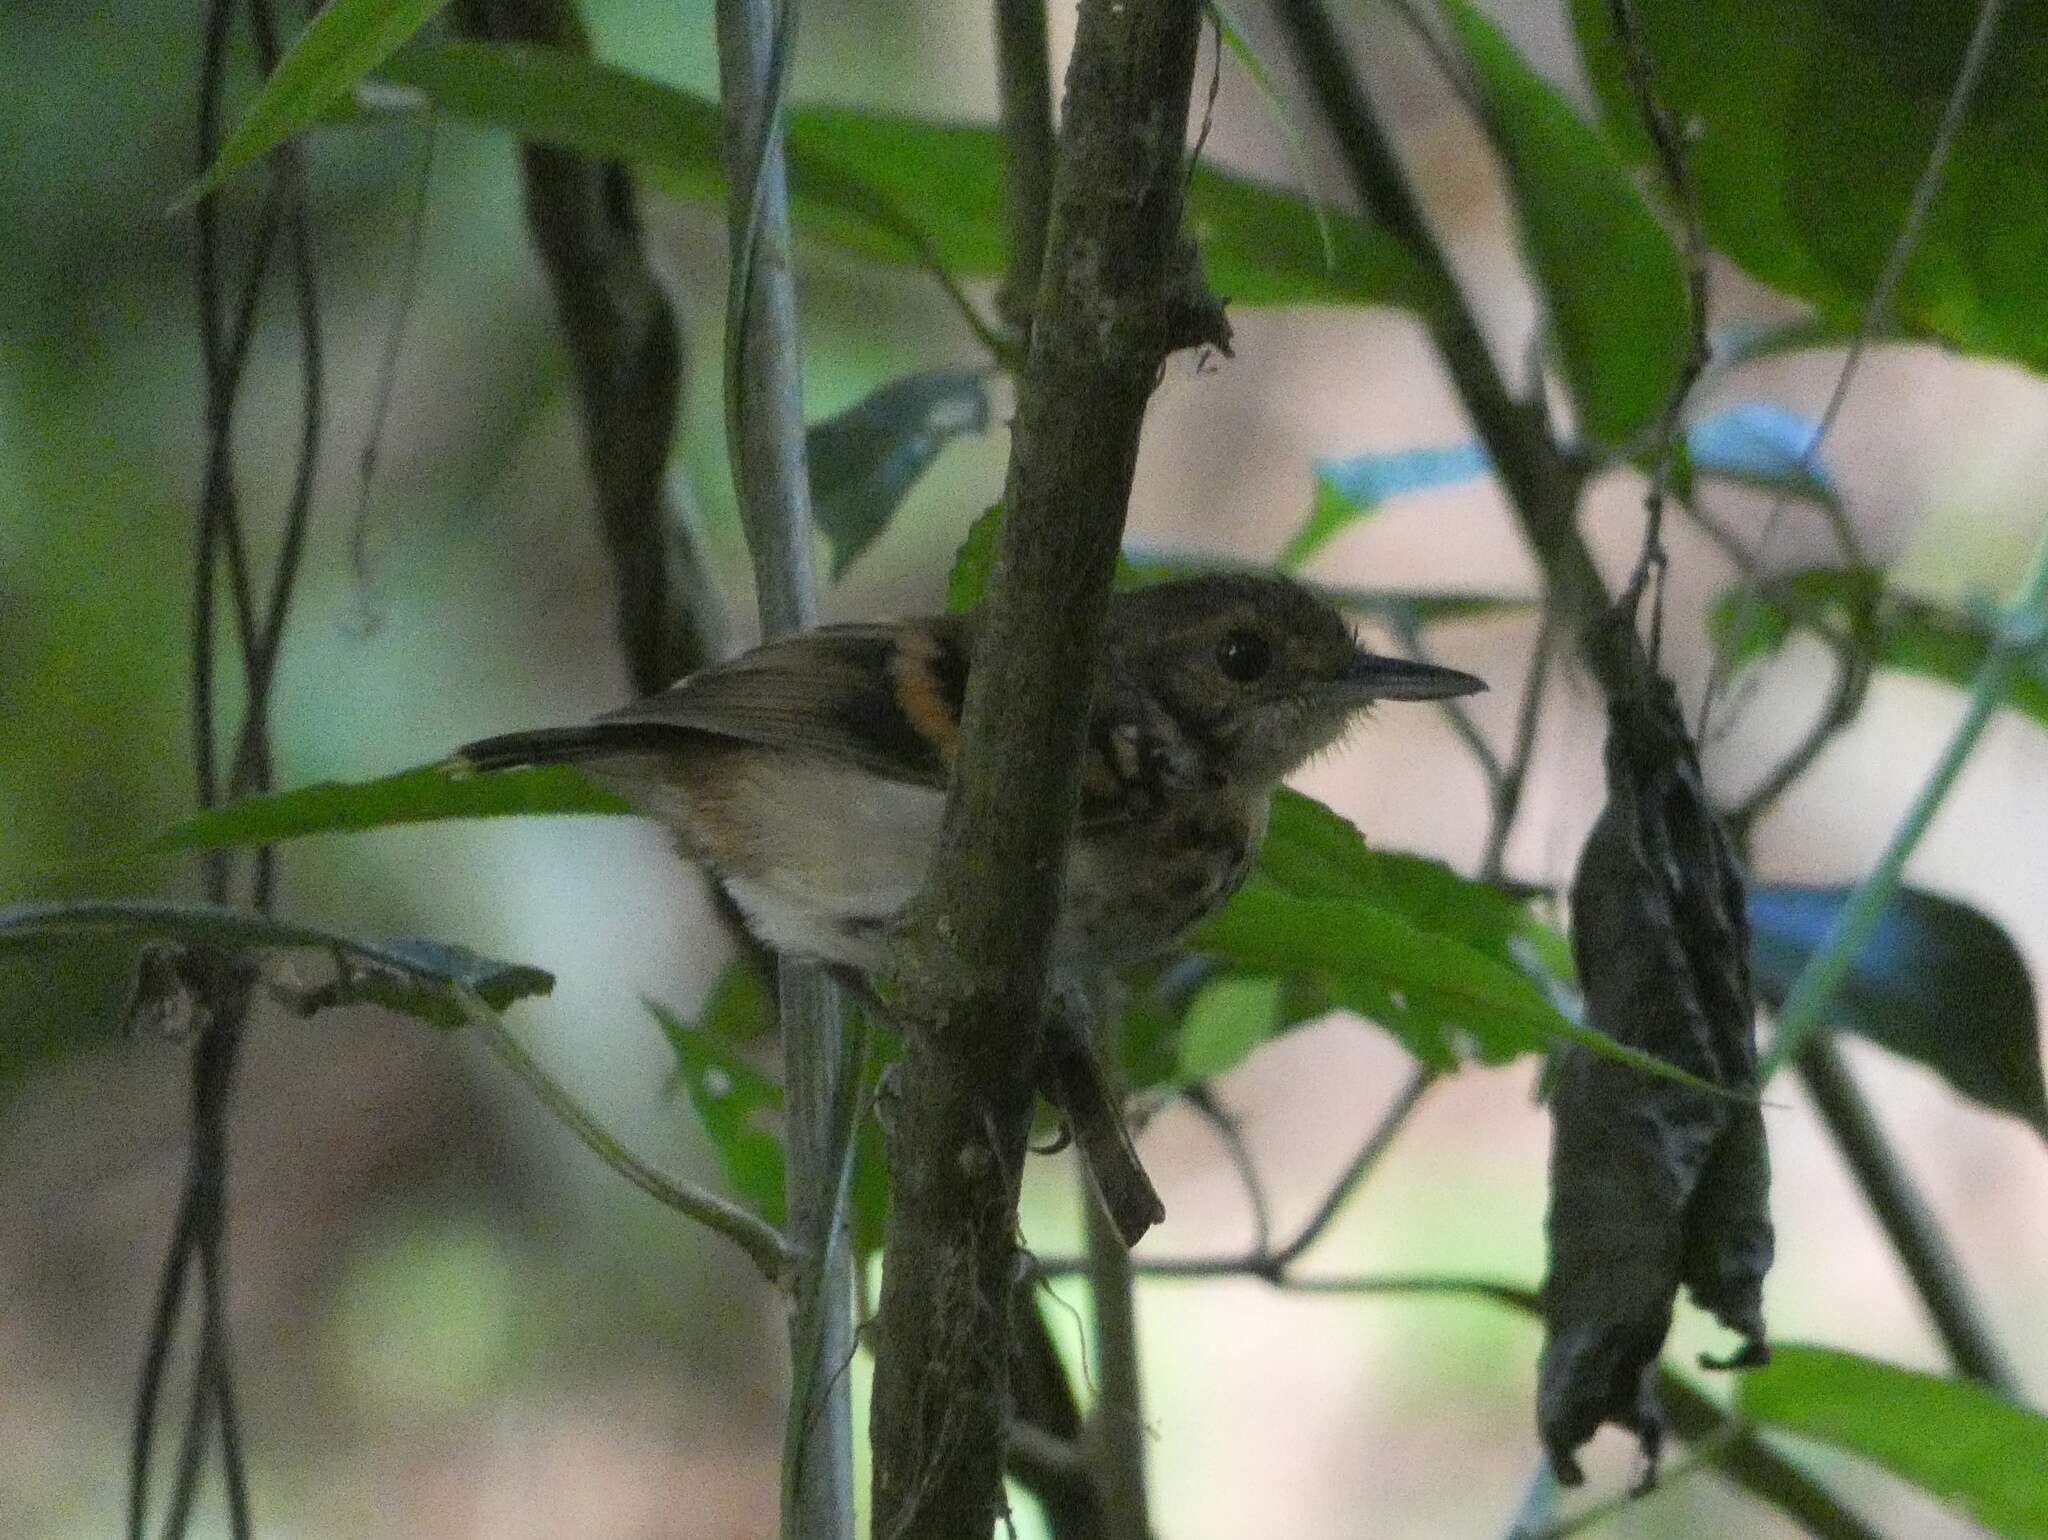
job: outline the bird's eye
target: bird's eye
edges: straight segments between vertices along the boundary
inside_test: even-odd
[[[1265,675],[1271,664],[1271,649],[1265,638],[1252,631],[1240,629],[1228,633],[1217,646],[1217,664],[1226,677],[1238,683],[1251,683]]]

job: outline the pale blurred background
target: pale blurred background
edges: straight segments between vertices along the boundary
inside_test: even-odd
[[[782,1378],[779,1312],[730,1249],[622,1188],[469,1042],[366,1013],[258,1023],[235,1100],[230,1307],[263,1536],[736,1540],[772,1534]],[[186,223],[162,212],[187,176],[197,19],[166,0],[124,6],[119,25],[55,0],[26,0],[0,39],[11,105],[0,172],[0,898],[197,890],[188,868],[80,866],[185,811],[192,796],[183,677],[200,414]],[[370,576],[350,570],[356,472],[424,144],[417,125],[333,133],[314,148],[330,346],[328,459],[277,702],[281,782],[380,775],[492,730],[579,717],[625,698],[567,376],[502,140],[451,127],[436,136],[422,280],[370,506]],[[1473,1303],[1288,1298],[1251,1282],[1146,1286],[1141,1302],[1161,1540],[1489,1536],[1503,1533],[1533,1469],[1534,1327]],[[184,1056],[110,1036],[119,973],[91,956],[0,975],[0,1532],[30,1540],[109,1535],[120,1524],[127,1412],[184,1159]],[[361,934],[428,934],[554,970],[557,991],[513,1020],[580,1095],[656,1163],[716,1179],[641,996],[693,1010],[724,958],[700,883],[637,823],[585,818],[435,828],[294,845],[281,856],[287,912]],[[1393,311],[1236,311],[1237,358],[1212,370],[1175,360],[1155,400],[1131,518],[1134,540],[1176,549],[1270,556],[1307,511],[1314,457],[1461,442],[1461,417],[1414,324]],[[2019,371],[1899,348],[1870,358],[1827,451],[1867,546],[1934,594],[2005,593],[2040,525],[2048,473],[2048,390]],[[1546,1127],[1527,1064],[1445,1084],[1314,1258],[1314,1267],[1540,1278]],[[1923,1070],[1851,1048],[2034,1397],[2048,1396],[2048,1156],[2032,1131],[1964,1105]],[[1942,1354],[1843,1167],[1788,1080],[1770,1115],[1781,1257],[1768,1289],[1772,1330],[1936,1368]],[[1876,855],[1961,708],[1952,690],[1881,676],[1865,715],[1758,833],[1756,868],[1772,880],[1850,879]],[[1224,1083],[1288,1222],[1306,1212],[1405,1074],[1404,1054],[1376,1028],[1333,1018],[1268,1049]],[[924,0],[812,0],[796,57],[798,98],[989,118],[995,92],[986,7]],[[1416,174],[1505,359],[1521,359],[1536,314],[1482,145],[1390,14],[1376,8],[1358,31]],[[2039,970],[2048,960],[2048,737],[2011,718],[1994,726],[1910,874],[1997,917]],[[977,361],[973,342],[925,280],[814,254],[800,269],[810,415],[829,414],[905,368]],[[1473,864],[1484,836],[1484,785],[1447,730],[1423,710],[1388,711],[1306,781],[1383,843]],[[1492,490],[1479,485],[1409,498],[1340,537],[1313,570],[1348,582],[1532,592],[1534,575]],[[658,205],[652,234],[695,343],[689,429],[673,466],[706,509],[705,545],[748,614],[716,399],[724,243],[717,213]],[[835,619],[935,607],[954,544],[1001,483],[1001,431],[950,449],[886,535],[823,602]],[[1594,692],[1572,669],[1557,677],[1510,868],[1531,881],[1562,878],[1601,796]],[[1169,1110],[1145,1138],[1173,1217],[1145,1248],[1172,1256],[1241,1247],[1250,1232],[1228,1162],[1194,1118]],[[708,3],[591,0],[602,54],[700,92],[714,86]],[[285,305],[272,297],[243,419],[243,493],[258,528],[283,497],[297,391]],[[1805,726],[1827,682],[1824,656],[1795,646],[1707,754],[1713,785],[1738,792]],[[1600,1531],[1613,1536],[1781,1535],[1783,1523],[1705,1476],[1639,1505]],[[1689,702],[1707,675],[1698,611],[1730,581],[1722,559],[1676,529],[1668,656]],[[1289,184],[1285,137],[1228,58],[1208,155]],[[1443,657],[1496,683],[1479,716],[1506,736],[1533,622],[1443,628]],[[1971,1532],[1883,1479],[1811,1450],[1811,1460],[1899,1536]],[[1700,407],[1759,398],[1817,412],[1838,360],[1811,355],[1742,371]],[[1640,528],[1639,484],[1619,476],[1595,488],[1585,522],[1611,574],[1625,571]],[[1072,1171],[1042,1160],[1026,1193],[1029,1236],[1048,1253],[1076,1243]],[[1556,5],[1490,7],[1555,78],[1578,79]],[[1767,551],[1777,567],[1824,559],[1825,538],[1795,509]],[[1724,275],[1722,323],[1791,312]],[[1592,1450],[1596,1490],[1625,1485],[1633,1453],[1611,1434]],[[1723,489],[1710,505],[1753,538],[1762,501]],[[1253,10],[1245,30],[1276,64],[1279,40]],[[1712,1340],[1683,1313],[1674,1353]]]

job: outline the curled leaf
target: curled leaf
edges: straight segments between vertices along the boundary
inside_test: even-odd
[[[1549,1273],[1544,1292],[1547,1338],[1539,1377],[1538,1422],[1555,1471],[1567,1485],[1582,1479],[1574,1451],[1609,1421],[1635,1432],[1654,1471],[1663,1426],[1655,1394],[1657,1363],[1680,1284],[1745,1342],[1723,1368],[1765,1360],[1760,1286],[1772,1259],[1767,1156],[1760,1111],[1754,1103],[1647,1076],[1574,1046],[1561,1054],[1553,1102]],[[1647,691],[1612,701],[1606,754],[1609,800],[1585,847],[1572,889],[1572,940],[1590,1027],[1730,1091],[1754,1090],[1756,1057],[1743,884],[1729,843],[1707,801],[1674,693],[1660,678]]]

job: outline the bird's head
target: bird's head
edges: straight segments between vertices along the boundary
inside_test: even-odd
[[[1118,595],[1111,609],[1109,647],[1112,672],[1146,690],[1233,781],[1270,786],[1340,739],[1359,713],[1378,700],[1439,700],[1484,690],[1484,681],[1460,671],[1371,653],[1362,648],[1344,618],[1332,605],[1295,582],[1274,575],[1220,574],[1168,582]]]

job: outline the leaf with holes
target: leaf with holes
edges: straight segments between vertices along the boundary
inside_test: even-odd
[[[980,370],[921,370],[882,385],[848,409],[807,429],[806,453],[816,524],[832,549],[832,577],[837,580],[883,531],[910,489],[951,439],[988,428],[990,408],[985,376]]]
[[[2004,930],[1976,909],[1952,899],[1908,888],[1896,896],[1834,996],[1834,1024],[1935,1070],[1960,1094],[2023,1119],[2048,1138],[2048,1089],[2044,1089],[2038,1004],[2026,962]],[[1759,994],[1775,1008],[1829,933],[1853,888],[1757,885],[1748,894],[1753,964]]]
[[[786,1212],[783,1144],[777,1127],[785,1100],[782,1086],[747,1062],[729,1041],[704,1025],[684,1022],[657,1002],[643,1002],[659,1024],[677,1060],[678,1073],[693,1108],[715,1149],[731,1189],[772,1225],[782,1226]]]

